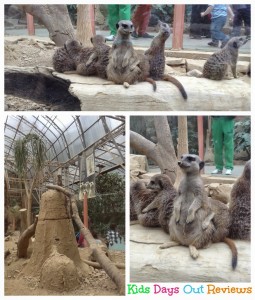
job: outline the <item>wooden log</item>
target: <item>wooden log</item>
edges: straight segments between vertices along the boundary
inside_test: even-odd
[[[27,256],[27,250],[29,245],[29,241],[30,239],[35,233],[36,228],[38,220],[38,216],[36,216],[34,223],[29,226],[20,236],[17,245],[17,254],[18,258],[26,258]]]
[[[27,209],[23,208],[19,210],[20,214],[20,235],[26,230],[27,226]]]

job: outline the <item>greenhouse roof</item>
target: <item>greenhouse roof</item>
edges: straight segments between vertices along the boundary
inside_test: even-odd
[[[46,161],[43,173],[43,178],[37,186],[54,182],[52,177],[59,169],[63,172],[68,172],[68,183],[66,180],[64,186],[74,190],[78,189],[81,178],[79,170],[80,158],[82,154],[90,149],[94,149],[96,175],[114,171],[124,175],[125,155],[125,118],[121,116],[72,116],[65,114],[59,116],[27,115],[18,116],[16,115],[8,115],[6,119],[4,130],[5,134],[5,177],[8,178],[8,184],[10,189],[11,186],[15,187],[16,192],[18,192],[17,184],[11,183],[12,180],[19,182],[15,165],[14,148],[16,141],[23,138],[29,134],[35,134],[40,137],[46,147]],[[28,177],[33,179],[33,168],[30,167]]]

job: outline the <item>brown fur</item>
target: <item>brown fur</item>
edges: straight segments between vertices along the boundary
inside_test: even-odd
[[[69,54],[66,47],[66,42],[65,45],[63,47],[57,48],[55,52],[54,53],[52,60],[53,64],[53,68],[58,72],[63,73],[67,71],[74,71],[76,70],[76,66],[75,62],[72,57]],[[68,40],[68,43],[78,43],[77,41],[73,40]],[[81,44],[77,44],[76,47],[79,48],[81,47]]]
[[[155,80],[163,80],[168,81],[174,84],[180,91],[182,95],[185,100],[187,99],[187,95],[185,90],[181,83],[178,80],[173,77],[169,75],[164,74],[165,68],[165,44],[166,40],[170,37],[171,30],[167,23],[159,22],[159,33],[154,37],[152,41],[149,49],[145,51],[145,55],[146,55],[149,61],[150,65],[150,77]]]
[[[229,64],[230,67],[234,77],[237,78],[236,70],[236,66],[238,58],[238,51],[241,46],[245,44],[248,40],[242,37],[232,37],[223,48],[215,53],[209,57],[204,65],[203,70],[203,77],[208,78],[214,80],[221,80],[225,77],[227,70]]]
[[[198,253],[197,249],[208,247],[212,243],[225,241],[231,248],[232,254],[232,267],[235,268],[237,263],[237,251],[234,243],[230,239],[226,239],[230,222],[230,216],[227,206],[220,202],[207,197],[202,179],[200,175],[200,170],[203,168],[204,164],[197,155],[186,154],[182,156],[181,161],[178,163],[184,174],[178,190],[178,195],[175,200],[173,213],[169,223],[170,238],[172,242],[162,245],[161,248],[165,248],[181,244],[179,245],[189,246],[191,256],[195,259],[198,257]]]
[[[148,212],[152,209],[158,209],[159,213],[158,218],[160,226],[162,227],[165,232],[169,233],[169,222],[173,209],[173,201],[177,194],[177,192],[173,185],[172,185],[171,181],[167,175],[159,174],[158,175],[154,175],[147,186],[147,189],[152,189],[153,191],[157,191],[158,193],[154,199],[154,201],[147,206],[142,212]]]
[[[138,220],[141,225],[151,227],[156,227],[160,226],[158,219],[158,209],[153,209],[146,213],[142,213],[142,210],[150,204],[154,200],[158,193],[158,191],[154,191],[146,188],[144,182],[140,181],[131,184],[130,191],[130,219],[133,220]]]
[[[96,70],[96,75],[100,77],[101,78],[107,78],[107,75],[106,70],[109,60],[109,52],[111,48],[111,47],[105,44],[105,39],[103,36],[99,35],[95,35],[95,36],[91,38],[91,42],[93,45],[93,52],[86,63],[86,68],[94,66]]]
[[[123,84],[126,86],[138,82],[147,81],[153,84],[154,92],[156,89],[156,84],[149,76],[149,62],[143,54],[137,54],[134,49],[130,38],[130,34],[133,30],[133,25],[131,21],[123,20],[118,22],[117,27],[117,35],[114,41],[111,49],[109,55],[109,62],[107,68],[107,78],[117,84]]]
[[[251,195],[250,191],[251,187],[251,161],[248,161],[245,165],[242,175],[239,177],[233,186],[231,193],[231,200],[229,209],[231,217],[231,222],[229,234],[229,237],[235,239],[250,240],[251,236]]]

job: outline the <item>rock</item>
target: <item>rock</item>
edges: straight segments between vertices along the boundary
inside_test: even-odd
[[[205,60],[200,60],[190,59],[185,60],[187,61],[187,71],[190,71],[194,69],[199,70],[201,72],[202,72],[204,64],[205,64]]]
[[[186,63],[186,59],[182,58],[168,57],[166,57],[166,64],[170,66],[183,65],[187,64]]]
[[[231,263],[231,252],[225,243],[220,243],[212,244],[208,249],[199,249],[199,257],[195,260],[190,257],[189,251],[188,247],[180,246],[167,249],[159,249],[160,244],[169,241],[169,236],[159,228],[147,228],[137,224],[130,227],[130,270],[131,282],[250,282],[251,278],[250,251],[250,242],[236,240],[235,243],[238,249],[238,263],[235,271],[232,270]]]
[[[216,200],[218,200],[226,204],[230,202],[230,195],[233,184],[227,184],[211,183],[211,184],[207,186],[208,193],[209,194],[207,195]]]

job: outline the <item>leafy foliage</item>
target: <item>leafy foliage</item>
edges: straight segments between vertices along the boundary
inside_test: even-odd
[[[103,235],[105,235],[106,231],[109,229],[109,225],[114,223],[118,225],[118,229],[122,235],[124,234],[125,224],[125,183],[123,177],[115,173],[107,173],[109,174],[98,175],[96,178],[96,196],[94,199],[90,199],[88,205],[89,216],[92,224],[91,226],[94,231]]]
[[[250,134],[251,122],[250,118],[249,118],[235,123],[234,143],[235,145],[234,150],[237,152],[245,151],[247,154],[249,159],[250,159],[251,153],[251,143]]]
[[[43,166],[46,158],[46,148],[43,141],[42,141],[38,135],[34,134],[29,134],[24,137],[24,138],[16,140],[14,147],[14,153],[16,169],[18,174],[22,179],[26,173],[27,172],[29,167],[33,166],[33,168],[36,172],[40,170]]]

